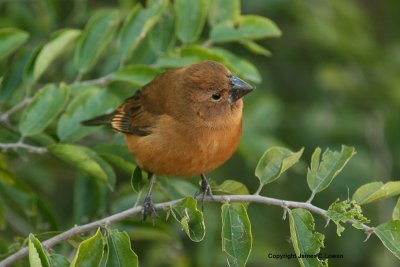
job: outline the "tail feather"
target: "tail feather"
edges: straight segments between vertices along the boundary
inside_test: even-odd
[[[116,113],[112,113],[110,114],[106,114],[98,116],[88,120],[83,121],[80,123],[87,126],[91,126],[102,125],[106,124],[110,125],[113,118],[115,114]]]

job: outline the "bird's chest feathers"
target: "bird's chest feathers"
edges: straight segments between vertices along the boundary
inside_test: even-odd
[[[231,156],[236,150],[239,144],[241,135],[241,124],[233,125],[228,129],[193,128],[186,131],[183,131],[179,134],[180,138],[178,145],[169,148],[172,158],[175,158],[177,162],[181,162],[183,165],[188,164],[187,168],[190,169],[194,167],[199,168],[193,172],[205,173],[214,169],[231,157]]]
[[[236,149],[236,144],[241,134],[240,129],[236,128],[232,128],[228,130],[219,130],[213,129],[199,130],[199,133],[197,135],[197,140],[190,139],[185,141],[192,144],[193,149],[199,153],[207,154],[205,156],[211,156],[213,155],[218,157],[218,154],[223,153],[228,150],[228,151],[232,149]]]
[[[141,167],[146,170],[157,174],[184,177],[194,176],[212,171],[231,157],[239,145],[241,133],[241,120],[227,128],[191,127],[188,125],[182,124],[168,117],[163,117],[151,135],[140,137],[126,136],[130,150]]]

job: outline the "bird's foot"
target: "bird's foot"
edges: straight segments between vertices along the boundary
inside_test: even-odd
[[[201,207],[203,212],[204,210],[204,201],[206,196],[213,197],[210,185],[205,175],[202,174],[201,177],[201,181],[199,191],[196,192],[194,196],[196,199],[199,195],[203,196],[201,198]]]
[[[142,216],[142,221],[144,221],[146,220],[148,216],[151,216],[154,220],[157,216],[158,217],[155,207],[153,203],[152,198],[151,196],[146,196],[144,202],[143,201]]]

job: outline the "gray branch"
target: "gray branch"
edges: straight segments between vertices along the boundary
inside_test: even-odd
[[[206,197],[204,201],[209,202],[218,202],[222,203],[237,202],[250,202],[281,207],[285,209],[290,208],[303,208],[320,215],[325,216],[327,211],[316,206],[310,203],[284,200],[261,196],[259,195],[215,195],[211,197]],[[124,219],[141,213],[142,206],[137,206],[94,222],[79,226],[76,226],[43,242],[42,243],[45,249],[49,249],[55,245],[69,239],[74,236],[96,229],[99,227],[106,227],[112,223],[120,221]],[[0,262],[0,267],[7,267],[18,260],[27,256],[28,254],[28,248],[24,247],[17,252]],[[155,204],[155,208],[158,210],[166,209],[172,206],[183,199],[181,199]],[[374,229],[362,223],[363,230],[370,235]],[[356,221],[349,220],[348,223],[352,224]]]
[[[23,99],[23,100],[10,109],[2,114],[0,117],[0,121],[7,123],[8,123],[9,119],[9,117],[23,108],[29,104],[32,100],[32,98],[28,98],[30,97]]]
[[[26,144],[22,142],[18,142],[16,143],[0,143],[0,149],[4,151],[6,151],[10,149],[15,149],[13,150],[20,149],[25,149],[32,153],[43,154],[47,152],[48,151],[47,149],[43,147],[39,147]]]

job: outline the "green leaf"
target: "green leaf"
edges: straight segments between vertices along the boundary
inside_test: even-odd
[[[171,242],[173,243],[177,241],[176,236],[173,235],[177,233],[173,231],[172,227],[163,227],[163,226],[158,228],[160,221],[156,224],[158,225],[151,226],[144,224],[138,225],[140,224],[137,224],[133,227],[131,227],[132,231],[128,232],[129,235],[132,240],[145,241],[150,241],[153,243],[161,242],[165,244]]]
[[[132,174],[131,179],[131,185],[133,189],[135,192],[139,192],[143,187],[146,183],[146,181],[143,177],[142,171],[139,166],[137,166]]]
[[[197,192],[198,192],[199,186],[188,181],[183,179],[159,179],[161,180],[157,182],[161,185],[160,187],[165,189],[165,194],[171,199],[177,199],[188,196],[193,195]]]
[[[211,26],[213,26],[219,23],[223,22],[227,20],[229,21],[236,22],[240,17],[240,0],[212,0],[210,3],[210,8],[208,14],[208,20]]]
[[[35,195],[23,184],[22,185],[21,179],[19,179],[6,169],[0,167],[0,195],[6,206],[13,207],[13,211],[25,217],[29,218],[37,214],[37,203]]]
[[[313,195],[326,189],[333,180],[342,170],[349,160],[355,155],[355,151],[354,147],[350,147],[342,145],[341,152],[333,151],[326,149],[322,156],[322,160],[320,160],[321,149],[317,147],[312,156],[310,169],[308,167],[307,180],[309,187],[313,193]]]
[[[165,56],[159,58],[157,62],[156,61],[156,66],[164,68],[170,68],[185,67],[192,64],[202,60],[211,60],[219,62],[227,66],[226,60],[221,56],[217,54],[213,51],[204,47],[197,45],[189,45],[191,46],[186,46],[181,49],[177,49]]]
[[[261,81],[261,76],[259,72],[255,66],[253,64],[246,60],[242,58],[237,56],[231,52],[227,50],[220,48],[211,48],[210,50],[212,51],[223,58],[226,63],[226,65],[231,71],[240,76],[244,79],[258,83],[262,82]]]
[[[45,71],[52,62],[59,56],[66,51],[67,51],[67,47],[74,43],[82,31],[78,30],[72,29],[64,29],[53,34],[50,41],[41,47],[40,51],[35,59],[35,60],[31,69],[32,73],[31,72],[33,82],[37,81],[39,78]]]
[[[68,259],[64,256],[60,254],[56,254],[54,253],[50,255],[50,258],[51,266],[56,267],[69,267],[70,265],[70,263]]]
[[[138,258],[134,251],[131,249],[130,236],[125,232],[120,232],[117,230],[112,230],[109,234],[107,239],[108,249],[107,261],[105,267],[138,267]]]
[[[183,229],[190,239],[195,242],[199,242],[204,239],[205,233],[205,226],[202,212],[197,209],[197,201],[192,197],[187,197],[175,204],[171,209],[172,214],[175,219],[182,225]]]
[[[299,256],[300,254],[305,255],[315,255],[319,254],[321,247],[324,248],[324,235],[315,231],[314,227],[315,227],[314,219],[312,215],[308,210],[297,208],[298,209],[288,210],[290,227],[291,239],[296,255]],[[298,257],[299,262],[301,266],[327,266],[327,260],[323,261],[317,258],[308,258]]]
[[[279,37],[281,34],[281,32],[274,22],[264,17],[252,15],[248,15],[239,17],[235,22],[231,21],[225,21],[216,25],[211,29],[210,36],[210,41],[217,43],[224,42],[241,41],[244,39],[258,39],[275,37]]]
[[[146,36],[147,34],[154,26],[160,18],[162,14],[168,6],[168,0],[155,0],[151,6],[145,9],[138,4],[132,9],[125,20],[123,25],[121,31],[119,38],[119,49],[121,61],[123,64],[125,61],[133,51]]]
[[[229,204],[227,203],[222,205],[222,214],[221,212],[222,220],[222,250],[228,255],[227,261],[229,266],[237,267],[241,266],[245,266],[251,251],[252,247],[252,240],[251,225],[245,208],[242,204],[238,203]]]
[[[72,262],[70,267],[90,267],[99,266],[103,256],[104,252],[104,239],[100,229],[99,227],[95,235],[81,242],[79,246],[76,254]]]
[[[219,62],[223,64],[234,73],[240,76],[244,79],[256,82],[261,82],[261,77],[257,69],[254,65],[247,61],[239,57],[228,51],[221,48],[208,48],[197,45],[190,45],[174,51],[162,57],[160,57],[156,63],[156,66],[164,68],[184,67],[202,60],[211,60]]]
[[[29,34],[21,30],[12,28],[3,28],[1,29],[0,30],[0,61],[2,60],[19,48],[20,46],[26,42],[29,36]]]
[[[149,33],[148,36],[149,45],[156,54],[161,54],[166,51],[167,51],[172,47],[176,40],[174,31],[175,23],[175,18],[173,15],[172,10],[166,10],[170,12],[165,12],[158,21],[157,23]]]
[[[102,144],[94,146],[94,149],[97,153],[107,161],[113,165],[119,168],[129,174],[131,174],[134,169],[135,169],[136,165],[131,154],[129,152],[126,146],[127,145],[111,144]]]
[[[206,60],[211,60],[219,62],[224,65],[234,73],[239,76],[246,80],[257,82],[261,82],[261,77],[257,69],[254,65],[247,61],[239,57],[228,51],[221,48],[208,48],[197,45],[190,45],[177,49],[158,59],[155,65],[162,68],[170,68],[185,67],[199,61]]]
[[[271,147],[266,151],[260,159],[255,170],[255,174],[259,179],[262,184],[270,183],[274,181],[280,177],[280,175],[296,163],[297,163],[301,156],[304,150],[304,147],[297,152],[293,152],[288,149],[281,147]]]
[[[92,16],[86,25],[84,31],[81,35],[78,41],[74,56],[74,66],[78,69],[80,73],[85,73],[95,64],[99,57],[112,40],[114,34],[119,22],[119,15],[118,11],[112,10],[98,12]]]
[[[340,223],[345,223],[350,220],[354,220],[353,226],[358,229],[363,229],[361,224],[365,223],[369,223],[369,220],[362,214],[362,210],[359,204],[357,204],[354,200],[350,201],[349,200],[341,201],[338,199],[330,205],[328,210],[326,214],[337,226],[337,235],[341,237],[341,233],[346,229]]]
[[[69,144],[53,144],[48,147],[49,151],[55,156],[69,164],[73,167],[94,178],[108,185],[111,190],[113,190],[115,183],[115,174],[111,166],[93,151],[88,148]]]
[[[114,110],[119,105],[120,101],[117,97],[107,90],[91,86],[82,90],[69,104],[66,110],[59,119],[57,127],[57,135],[62,142],[74,142],[91,133],[98,131],[99,127],[87,126],[82,125],[81,122],[85,120]]]
[[[24,71],[25,67],[28,63],[31,58],[33,51],[26,49],[18,53],[14,56],[12,61],[9,66],[4,75],[0,85],[0,102],[6,103],[9,98],[13,93],[21,84],[23,80]]]
[[[90,177],[79,175],[75,180],[73,199],[73,208],[74,222],[77,224],[81,224],[88,223],[92,219],[104,213],[106,209],[107,203],[107,196],[108,190],[106,184],[96,179],[93,179]]]
[[[209,0],[174,0],[174,6],[176,15],[175,32],[177,37],[184,43],[193,43],[197,41],[202,31],[205,22],[209,4]]]
[[[377,227],[373,229],[375,233],[382,242],[387,249],[391,252],[399,259],[400,259],[400,222],[399,220],[395,220],[380,225]]]
[[[392,220],[400,220],[400,196],[398,199],[395,207],[392,214]]]
[[[24,68],[23,75],[23,79],[24,85],[30,88],[32,87],[35,81],[34,78],[33,74],[36,60],[41,51],[43,47],[43,45],[39,45],[34,48],[26,65]]]
[[[5,207],[1,199],[0,200],[0,230],[4,230],[6,226],[5,209]]]
[[[222,184],[218,185],[214,184],[216,185],[211,184],[211,186],[213,194],[218,195],[248,195],[249,193],[248,189],[247,188],[243,183],[233,180],[225,180]]]
[[[50,267],[49,261],[47,256],[43,249],[42,245],[38,239],[32,234],[30,234],[29,237],[29,243],[28,247],[29,251],[29,257],[30,267]]]
[[[353,195],[352,199],[361,205],[367,204],[373,202],[395,196],[400,194],[400,181],[392,181],[384,184],[381,182],[374,182],[363,185],[357,189]]]
[[[268,57],[270,57],[272,54],[269,50],[265,48],[253,41],[249,40],[243,40],[238,42],[251,52],[255,54],[262,55]]]
[[[24,136],[30,136],[38,134],[44,130],[57,116],[63,109],[65,104],[68,99],[69,93],[69,88],[62,86],[58,88],[54,85],[51,84],[46,86],[38,91],[33,98],[32,101],[25,110],[23,114],[19,125],[19,129],[23,137]]]
[[[141,87],[145,85],[151,81],[158,75],[162,73],[160,69],[144,65],[135,65],[131,66],[128,66],[120,69],[113,75],[112,79],[113,81],[117,81],[126,82],[136,86]]]

